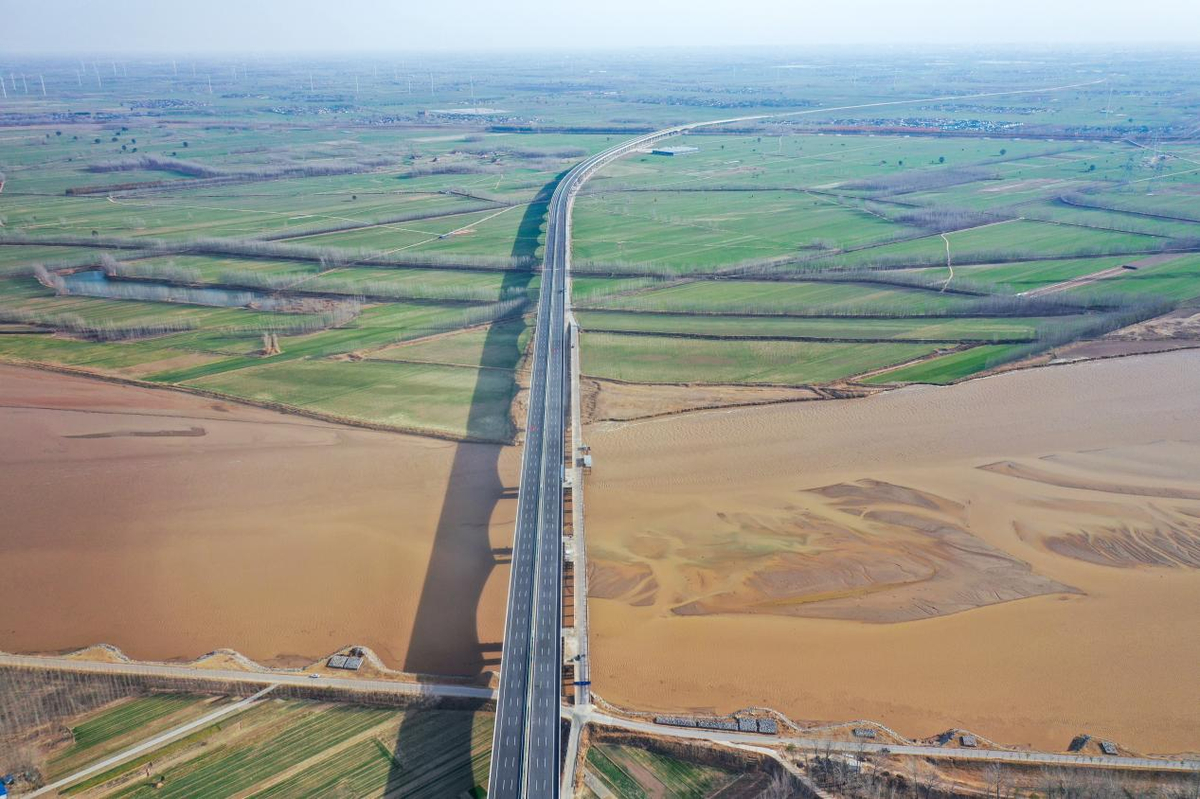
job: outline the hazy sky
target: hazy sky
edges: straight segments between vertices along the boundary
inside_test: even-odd
[[[0,52],[219,51],[369,51],[504,49],[580,47],[585,49],[668,46],[954,43],[1175,43],[1200,45],[1200,14],[1193,0],[829,0],[482,0],[0,0]]]

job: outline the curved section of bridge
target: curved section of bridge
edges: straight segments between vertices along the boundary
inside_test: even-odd
[[[843,110],[898,106],[917,102],[959,100],[1052,91],[1099,83],[1093,81],[1064,86],[888,101],[696,122],[672,127],[634,138],[586,159],[567,172],[555,190],[548,208],[542,281],[537,310],[530,389],[501,668],[501,675],[488,790],[490,799],[558,797],[561,738],[558,728],[562,669],[562,608],[564,440],[567,402],[570,392],[566,329],[568,300],[566,289],[570,257],[570,214],[576,192],[598,169],[630,152],[695,128],[771,118],[781,118]]]
[[[536,320],[525,443],[523,452],[498,701],[489,782],[489,797],[557,797],[560,759],[559,709],[562,668],[562,564],[564,443],[569,392],[566,279],[569,266],[570,212],[576,192],[597,169],[627,153],[695,125],[667,129],[631,140],[582,161],[562,178],[551,199],[548,210],[542,280]]]

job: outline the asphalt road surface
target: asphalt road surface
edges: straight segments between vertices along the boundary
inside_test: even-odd
[[[0,653],[0,668],[5,666],[81,672],[136,675],[141,676],[200,680],[207,679],[263,685],[290,685],[308,688],[316,687],[353,692],[384,692],[422,696],[488,700],[496,698],[496,691],[488,687],[429,682],[411,682],[396,680],[366,678],[355,676],[339,677],[328,675],[313,678],[311,673],[290,671],[246,671],[231,669],[198,668],[185,665],[134,662],[122,663],[79,660],[65,657],[26,656]]]
[[[595,169],[637,147],[679,131],[672,128],[627,142],[583,161],[564,176],[552,196],[548,209],[543,274],[537,315],[529,399],[501,668],[501,676],[489,780],[489,797],[558,797],[560,752],[559,713],[562,672],[562,556],[565,411],[569,394],[567,359],[565,282],[569,261],[569,218],[574,193]]]

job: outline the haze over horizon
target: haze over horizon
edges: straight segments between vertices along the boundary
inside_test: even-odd
[[[668,0],[648,6],[629,0],[552,9],[530,0],[489,3],[482,0],[454,0],[399,8],[379,0],[344,0],[334,3],[305,0],[261,0],[251,3],[214,0],[188,14],[175,4],[136,0],[101,5],[83,0],[64,0],[54,3],[14,6],[6,10],[4,48],[11,53],[159,52],[255,52],[438,51],[548,49],[613,49],[637,47],[792,47],[830,45],[919,46],[1054,44],[1065,45],[1193,45],[1200,41],[1200,19],[1186,0],[1149,0],[1133,5],[1112,0],[1084,4],[1073,0],[1011,0],[1000,14],[968,7],[953,0],[911,0],[902,4],[875,0],[846,0],[833,7],[786,0],[747,0],[736,5]]]

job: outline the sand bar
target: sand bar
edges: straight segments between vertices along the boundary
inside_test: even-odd
[[[1188,563],[1200,534],[1200,454],[1200,352],[1178,352],[1009,373],[946,388],[915,387],[862,399],[712,411],[647,421],[595,424],[588,433],[596,464],[589,487],[589,540],[602,580],[591,610],[595,690],[611,701],[640,707],[733,709],[764,704],[808,720],[876,719],[914,737],[960,725],[1002,742],[1061,749],[1079,731],[1113,738],[1145,753],[1200,750],[1200,614],[1200,571]],[[1004,576],[1020,573],[1028,584],[1024,599],[976,589],[980,573],[993,578],[988,552]],[[884,620],[889,604],[906,609],[906,621]],[[893,564],[901,577],[884,579],[881,563]],[[920,564],[937,579],[917,581]]]

